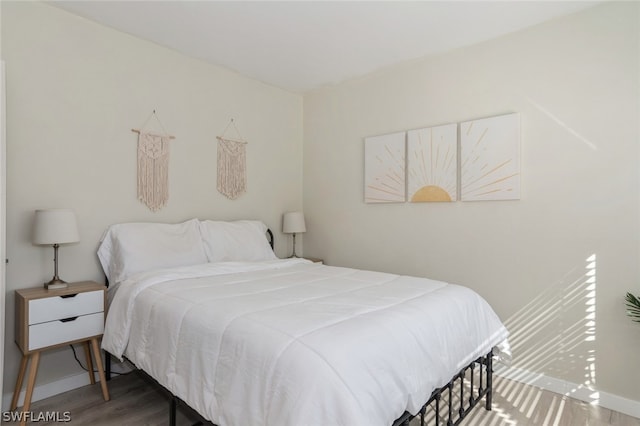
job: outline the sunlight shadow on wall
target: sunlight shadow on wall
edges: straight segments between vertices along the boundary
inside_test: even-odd
[[[572,269],[554,285],[544,291],[505,322],[510,334],[509,339],[513,355],[513,367],[506,367],[494,362],[495,369],[501,372],[494,379],[494,385],[492,411],[486,411],[480,406],[476,407],[462,423],[466,426],[544,425],[581,424],[605,424],[609,421],[610,411],[596,405],[599,401],[599,395],[596,389],[596,352],[595,348],[596,332],[596,253],[586,258],[583,264]],[[564,388],[563,394],[551,392],[525,383],[532,383],[544,386],[547,377],[558,379],[554,389],[561,383]],[[436,424],[434,412],[428,410],[426,415],[427,425]],[[568,398],[579,393],[580,400],[589,402],[575,401],[569,404]],[[420,425],[418,419],[413,419],[411,426]],[[568,383],[579,383],[575,388],[569,388]],[[440,418],[440,424],[446,424],[445,418]]]
[[[528,96],[524,96],[526,100],[536,107],[539,110],[557,124],[564,129],[569,133],[577,138],[594,151],[597,150],[597,146],[592,142],[583,136],[579,133],[573,128],[566,123],[561,120],[554,114],[537,102]]]
[[[509,372],[508,376],[517,381],[500,381],[494,392],[497,412],[502,414],[499,424],[518,424],[524,421],[550,425],[557,424],[564,415],[566,397],[545,392],[536,387],[524,387],[518,380],[527,383],[534,383],[544,375],[575,383],[580,378],[577,387],[565,391],[564,396],[571,396],[579,391],[590,395],[589,400],[590,404],[597,404],[599,395],[596,389],[596,352],[595,348],[596,332],[596,255],[592,254],[585,259],[585,264],[570,271],[556,284],[546,290],[505,322],[510,332],[510,342],[513,353],[513,368],[497,367]],[[489,424],[484,421],[480,424]]]

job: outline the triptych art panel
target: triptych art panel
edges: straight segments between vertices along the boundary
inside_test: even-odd
[[[460,123],[458,135],[458,127],[456,123],[365,138],[365,203],[413,202],[439,202],[493,200],[514,200],[520,198],[520,126],[519,113],[475,120]]]
[[[519,114],[510,114],[501,116],[464,122],[460,124],[461,182],[461,200],[466,201],[489,200],[515,200],[520,198],[520,156],[519,137],[520,133]]]
[[[405,202],[406,198],[406,186],[405,173],[406,169],[405,132],[371,137],[365,139],[365,187],[364,196],[367,203]]]
[[[407,142],[408,162],[407,166],[408,174],[407,186],[409,201],[416,202],[457,201],[457,127],[455,123],[441,126],[409,131],[407,135]]]

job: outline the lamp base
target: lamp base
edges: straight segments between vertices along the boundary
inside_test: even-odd
[[[44,284],[44,288],[48,290],[60,289],[68,287],[68,283],[56,277],[55,277],[50,281]]]

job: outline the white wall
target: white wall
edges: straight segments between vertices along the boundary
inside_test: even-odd
[[[13,341],[14,331],[13,289],[40,285],[53,275],[52,250],[30,244],[30,229],[34,210],[38,208],[69,207],[77,211],[82,242],[60,248],[60,277],[68,281],[90,279],[103,280],[95,253],[99,238],[109,224],[124,221],[178,222],[192,217],[225,219],[260,218],[275,231],[277,241],[276,252],[283,257],[290,251],[280,225],[282,212],[302,207],[302,97],[240,76],[230,71],[194,60],[172,51],[101,26],[42,3],[2,1],[2,59],[6,60],[7,82],[7,253],[8,257],[4,393],[11,393],[15,382],[20,354]],[[136,199],[136,135],[130,129],[141,127],[154,108],[168,132],[176,136],[171,146],[169,204],[158,213],[153,213]],[[216,192],[216,136],[222,133],[232,117],[247,142],[248,191],[234,202]],[[80,373],[68,347],[43,355],[37,381],[40,385]]]
[[[640,251],[639,8],[639,3],[613,2],[505,37],[397,67],[304,95],[304,209],[307,219],[304,254],[324,258],[327,263],[429,277],[470,286],[486,298],[511,330],[515,366],[640,402],[640,370],[635,368],[640,350],[640,324],[632,323],[625,315],[623,297],[628,290],[640,294]],[[363,137],[519,111],[522,125],[522,199],[518,201],[372,205],[363,203]]]
[[[6,125],[5,84],[5,66],[4,61],[0,61],[0,311],[5,312],[5,294],[6,290],[5,281],[5,261],[4,263],[6,248],[6,225],[5,221],[6,205],[6,143],[5,139],[6,135]],[[0,391],[3,386],[4,358],[5,336],[5,320],[3,315],[0,315]],[[0,424],[2,424],[2,419],[0,419]]]

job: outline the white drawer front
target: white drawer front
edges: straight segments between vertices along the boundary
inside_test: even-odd
[[[80,316],[78,316],[75,320],[64,322],[57,320],[33,325],[29,327],[29,350],[38,349],[66,342],[103,334],[104,327],[104,312]]]
[[[39,299],[29,300],[29,325],[34,324],[42,323],[58,319],[95,313],[104,311],[104,290],[79,293],[72,297],[50,297]]]

